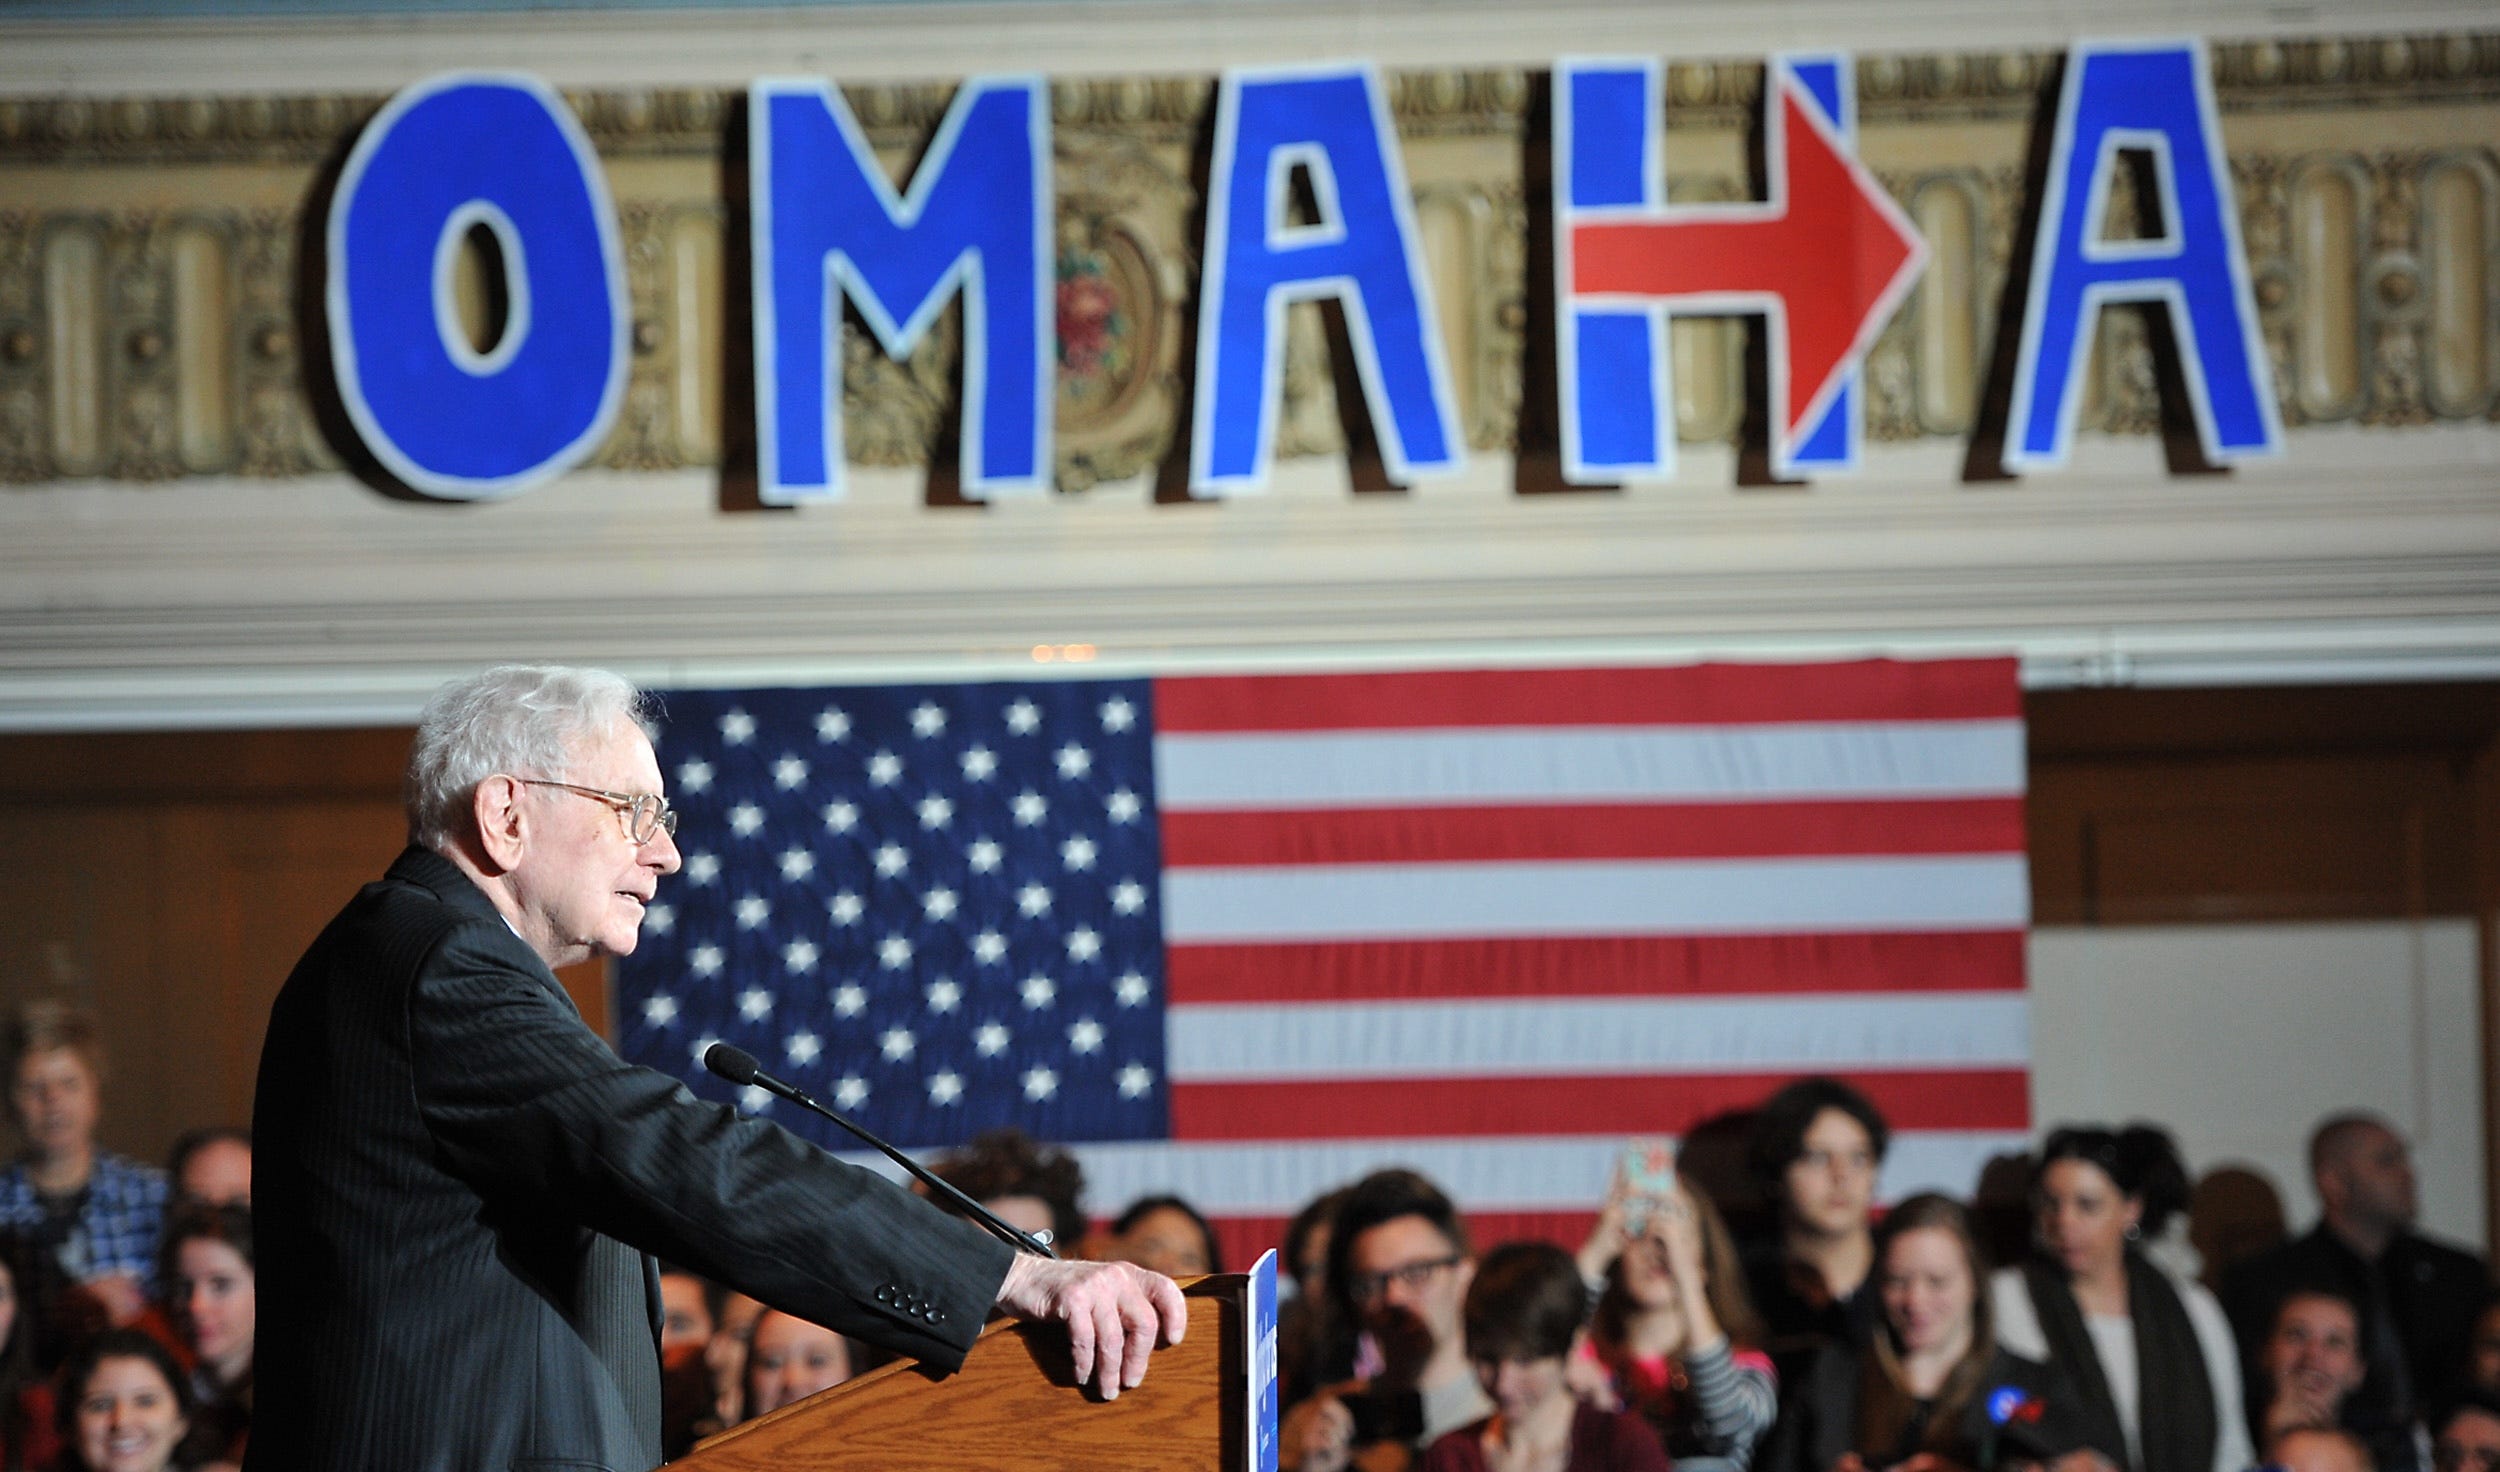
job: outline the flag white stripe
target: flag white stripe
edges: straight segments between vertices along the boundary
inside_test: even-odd
[[[1889,932],[2023,928],[2028,923],[2029,886],[2023,854],[1975,855],[1170,868],[1162,878],[1166,938],[1172,944],[1373,939]]]
[[[1640,998],[1174,1006],[1168,1015],[1166,1068],[1173,1083],[1712,1073],[1935,1068],[2021,1068],[2029,1063],[2028,999],[2020,994],[1890,995],[1852,994],[1725,998]]]
[[[1106,1215],[1147,1194],[1177,1193],[1211,1216],[1288,1216],[1323,1192],[1390,1165],[1417,1169],[1448,1191],[1463,1211],[1594,1211],[1624,1143],[1620,1135],[1590,1136],[1104,1144],[1073,1146],[1086,1172],[1088,1208]],[[1894,1135],[1879,1186],[1880,1199],[1895,1200],[1919,1190],[1941,1190],[1967,1198],[1989,1159],[2029,1148],[2027,1134],[1995,1131],[1909,1131]]]
[[[1165,733],[1154,740],[1158,802],[1167,810],[1295,809],[1548,802],[1719,801],[2018,796],[2024,791],[2024,736],[2019,720],[1655,727],[1438,729],[1299,733]]]

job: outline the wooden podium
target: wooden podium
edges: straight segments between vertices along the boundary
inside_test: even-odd
[[[1271,1251],[1251,1273],[1207,1276],[1182,1284],[1190,1316],[1184,1342],[1155,1350],[1145,1382],[1108,1403],[1076,1385],[1064,1326],[1003,1318],[986,1325],[959,1372],[941,1377],[910,1360],[891,1364],[709,1439],[671,1466],[702,1472],[993,1472],[1272,1472],[1276,1465],[1275,1266]]]

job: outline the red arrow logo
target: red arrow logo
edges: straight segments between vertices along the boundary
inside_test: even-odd
[[[1792,441],[1864,353],[1925,265],[1926,244],[1872,174],[1842,148],[1786,68],[1774,69],[1781,79],[1774,151],[1781,163],[1768,203],[1670,208],[1636,220],[1614,219],[1575,224],[1571,233],[1573,290],[1580,297],[1618,297],[1635,306],[1671,301],[1717,311],[1766,310],[1774,320],[1772,372],[1785,438]]]

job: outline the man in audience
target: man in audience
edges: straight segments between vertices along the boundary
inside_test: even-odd
[[[29,1282],[20,1285],[35,1314],[37,1361],[48,1367],[69,1351],[69,1340],[105,1326],[132,1324],[147,1311],[154,1286],[154,1263],[169,1192],[164,1173],[97,1148],[104,1057],[95,1019],[87,1010],[55,1001],[37,1001],[19,1008],[0,1043],[24,1154],[0,1173],[0,1224],[26,1245]]]
[[[167,1168],[176,1199],[215,1205],[250,1206],[252,1157],[249,1131],[231,1126],[212,1126],[189,1131],[179,1137],[170,1155]]]
[[[2481,1391],[2468,1391],[2455,1400],[2436,1426],[2432,1459],[2435,1472],[2500,1472],[2500,1398]]]
[[[1855,1342],[1871,1332],[1879,1310],[1871,1284],[1874,1252],[1871,1212],[1889,1137],[1887,1122],[1862,1092],[1837,1079],[1810,1076],[1783,1087],[1756,1113],[1747,1160],[1765,1195],[1777,1205],[1778,1238],[1749,1246],[1742,1256],[1750,1295],[1764,1322],[1770,1353],[1783,1388],[1800,1384],[1816,1349],[1830,1342]]]
[[[1467,1359],[1462,1308],[1475,1264],[1466,1229],[1445,1193],[1411,1170],[1374,1173],[1348,1189],[1331,1225],[1328,1282],[1343,1320],[1363,1330],[1350,1380],[1321,1391],[1290,1410],[1281,1427],[1281,1465],[1301,1472],[1406,1468],[1420,1449],[1447,1432],[1481,1419],[1493,1410]]]
[[[1082,1168],[1073,1153],[1061,1147],[1040,1144],[1016,1127],[989,1130],[935,1162],[931,1172],[1019,1230],[1042,1238],[1064,1257],[1081,1256],[1088,1224],[1082,1206],[1084,1187]],[[949,1203],[938,1201],[942,1209],[955,1210]]]
[[[2240,1339],[2244,1361],[2253,1367],[2283,1299],[2301,1284],[2329,1287],[2349,1297],[2359,1309],[2360,1351],[2368,1374],[2355,1394],[2354,1416],[2372,1426],[2409,1426],[2419,1421],[2430,1401],[2447,1387],[2465,1360],[2475,1316],[2492,1295],[2489,1271],[2479,1256],[2423,1237],[2412,1230],[2418,1210],[2416,1182],[2406,1142],[2384,1119],[2362,1112],[2329,1117],[2311,1135],[2310,1167],[2322,1214],[2310,1233],[2227,1273],[2220,1297]]]

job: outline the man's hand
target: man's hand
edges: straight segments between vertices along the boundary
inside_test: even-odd
[[[1013,1260],[996,1300],[999,1306],[1027,1319],[1055,1319],[1067,1324],[1076,1382],[1095,1384],[1106,1401],[1141,1382],[1159,1335],[1166,1344],[1179,1344],[1185,1335],[1187,1310],[1177,1286],[1167,1277],[1127,1263],[1052,1260],[1020,1252]]]
[[[1280,1465],[1295,1472],[1342,1472],[1350,1463],[1354,1418],[1334,1392],[1324,1391],[1300,1403],[1287,1413],[1280,1428]]]

